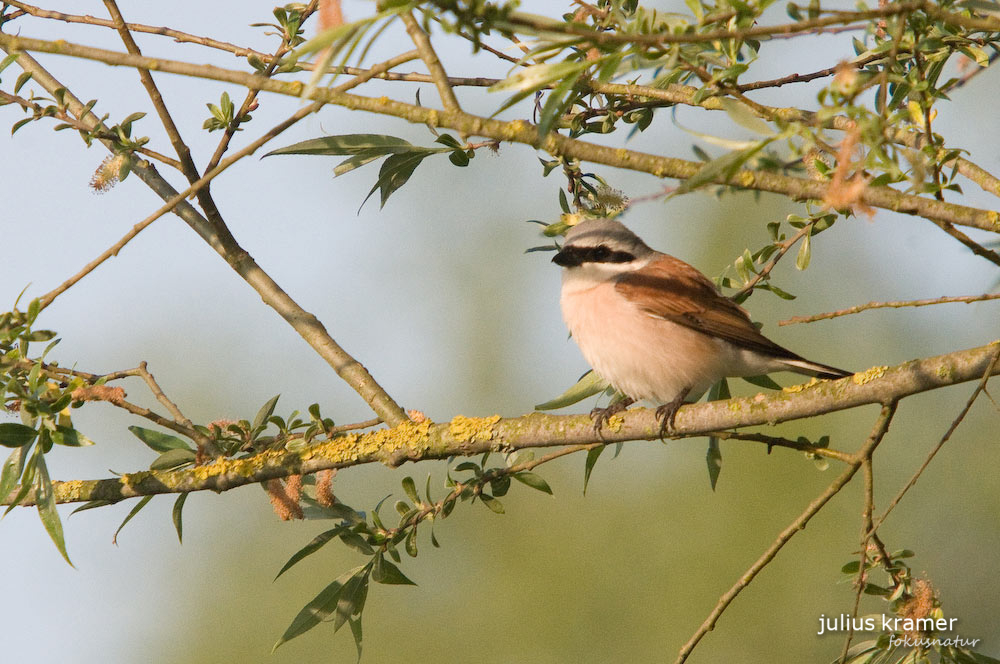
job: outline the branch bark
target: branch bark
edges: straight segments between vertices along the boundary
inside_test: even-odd
[[[320,88],[308,95],[311,100],[367,112],[398,117],[410,122],[455,130],[460,133],[525,144],[552,154],[650,174],[662,178],[689,179],[699,173],[703,163],[604,146],[573,139],[554,133],[540,135],[535,126],[520,120],[509,122],[484,118],[463,112],[432,109],[387,99],[367,97]],[[8,52],[26,50],[54,53],[103,62],[109,65],[135,67],[228,82],[298,98],[306,87],[302,82],[278,81],[254,74],[215,67],[133,55],[59,41],[55,42],[0,34],[0,48]],[[940,222],[972,227],[1000,233],[1000,212],[975,208],[902,193],[889,187],[866,187],[858,199],[859,204],[922,217]],[[823,200],[829,185],[825,182],[764,171],[741,170],[729,178],[717,176],[713,183],[786,195],[794,200]]]
[[[533,448],[658,439],[661,427],[653,409],[634,409],[609,423],[598,437],[589,415],[553,415],[534,413],[510,419],[456,417],[448,423],[406,421],[394,427],[361,434],[346,434],[298,451],[273,450],[240,459],[219,459],[202,466],[172,472],[144,471],[112,479],[52,482],[56,503],[101,500],[115,502],[138,496],[209,490],[218,492],[274,478],[379,462],[394,466],[406,462],[474,455],[490,451],[505,452]],[[1000,339],[988,345],[908,362],[892,367],[876,367],[837,381],[817,381],[769,394],[684,406],[678,411],[675,422],[678,437],[695,437],[726,429],[778,423],[878,403],[890,403],[921,392],[984,378],[989,367],[992,376],[1000,372],[1000,366],[991,363],[1000,348]],[[784,447],[778,438],[768,438],[763,444]],[[30,492],[21,505],[33,505],[35,494]],[[2,501],[9,505],[17,490]]]

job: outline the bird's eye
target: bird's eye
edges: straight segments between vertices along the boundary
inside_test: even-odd
[[[611,253],[609,249],[605,245],[600,245],[594,249],[592,255],[594,260],[598,262],[606,262],[609,258]]]

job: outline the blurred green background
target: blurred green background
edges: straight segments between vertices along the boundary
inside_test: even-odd
[[[418,587],[372,587],[365,616],[365,662],[670,662],[722,594],[839,471],[836,464],[824,472],[798,453],[747,443],[722,443],[724,463],[717,491],[708,487],[704,439],[627,444],[618,459],[603,456],[583,497],[583,457],[567,457],[539,469],[555,490],[554,499],[516,484],[500,517],[478,505],[463,505],[435,528],[441,550],[421,535],[419,556],[402,567]],[[557,220],[558,174],[542,180],[535,152],[523,146],[503,145],[498,156],[480,153],[467,170],[430,158],[380,212],[373,200],[356,213],[377,172],[373,166],[333,180],[331,159],[294,157],[245,160],[212,185],[213,194],[238,240],[289,293],[321,320],[401,404],[443,421],[457,414],[517,416],[565,389],[587,368],[559,318],[559,273],[545,253],[523,253],[543,241],[528,219]],[[63,518],[74,570],[63,563],[32,510],[14,510],[0,525],[0,560],[6,573],[0,616],[0,660],[14,662],[245,662],[354,661],[352,638],[324,625],[268,654],[302,604],[362,558],[333,543],[272,584],[283,562],[329,524],[277,521],[261,489],[249,487],[218,495],[201,492],[187,501],[183,547],[170,526],[171,498],[157,498],[110,543],[130,503]],[[362,401],[182,222],[164,217],[44,312],[39,325],[60,331],[57,360],[96,373],[132,367],[144,359],[165,390],[194,421],[251,417],[265,400],[280,392],[279,414],[317,403],[340,424],[370,417]],[[777,328],[777,320],[877,300],[985,292],[998,274],[926,221],[880,212],[875,217],[844,220],[815,240],[812,264],[804,273],[783,262],[775,271],[776,284],[800,296],[790,302],[759,292],[746,304],[773,339],[818,361],[857,370],[988,343],[1000,329],[996,303],[873,312],[821,323]],[[98,196],[86,184],[105,154],[39,122],[0,142],[0,195],[4,201],[0,299],[8,309],[22,288],[37,297],[64,280],[161,204],[135,177]],[[889,549],[914,549],[913,572],[930,580],[962,636],[980,639],[983,653],[999,652],[997,409],[981,398],[959,430],[880,531]],[[819,616],[851,612],[854,592],[838,570],[857,555],[862,495],[859,481],[836,497],[732,605],[690,661],[791,662],[832,660],[842,648],[840,636],[816,636]],[[742,251],[766,243],[765,224],[802,210],[775,196],[697,194],[633,207],[624,220],[650,244],[717,275]],[[905,400],[875,460],[877,510],[884,508],[947,428],[974,387],[969,384]],[[146,467],[155,455],[125,430],[134,420],[100,403],[79,411],[75,421],[98,445],[52,452],[50,468],[55,479],[95,478]],[[181,2],[122,7],[128,21],[165,25],[270,51],[274,44],[247,24],[269,19],[267,3]],[[993,104],[998,72],[986,71],[941,108],[935,128],[988,170],[1000,171]],[[73,91],[118,119],[149,106],[134,72],[53,56],[38,56]],[[241,100],[237,86],[159,75],[157,81],[199,164],[206,162],[218,139],[199,128],[223,90]],[[325,134],[386,133],[430,145],[429,131],[394,120],[329,108],[280,137],[275,146]],[[339,499],[368,510],[407,475],[443,482],[443,463],[342,471],[334,484]],[[819,69],[851,54],[849,35],[765,47],[759,78]],[[878,408],[870,407],[771,429],[776,435],[831,435],[837,449],[854,450],[867,434]],[[692,138],[663,115],[628,147],[689,158]],[[34,21],[15,24],[26,37],[58,38],[121,50],[107,30]],[[451,75],[504,76],[504,68],[439,35],[434,40]],[[242,68],[233,57],[137,34],[146,54]],[[265,96],[237,147],[300,107],[296,100]],[[633,198],[657,192],[663,183],[610,169],[596,170]],[[814,107],[815,87],[759,92],[761,103]],[[432,85],[370,84],[361,94],[412,96],[419,86],[424,104],[437,104]],[[730,135],[721,116],[680,108],[677,119],[685,126]],[[490,114],[502,97],[471,89],[460,92],[467,110]],[[372,62],[404,48],[400,30],[387,32]],[[168,151],[151,114],[133,129]],[[567,11],[566,4],[538,2],[524,8],[544,14]],[[969,183],[965,204],[996,206]],[[348,20],[367,14],[370,3],[347,2]],[[129,398],[153,407],[141,384],[132,383]],[[11,126],[22,114],[10,106],[0,109],[0,122]],[[104,15],[96,1],[62,9]],[[866,597],[861,613],[882,612],[886,604]],[[503,117],[528,117],[522,105]]]

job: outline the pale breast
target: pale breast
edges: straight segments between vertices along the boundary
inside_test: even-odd
[[[613,282],[608,281],[587,289],[564,289],[561,299],[564,320],[586,360],[595,371],[619,390],[635,400],[646,399],[661,403],[671,401],[683,390],[691,388],[690,397],[696,397],[725,375],[730,353],[729,345],[712,337],[668,321],[651,317],[616,292]]]

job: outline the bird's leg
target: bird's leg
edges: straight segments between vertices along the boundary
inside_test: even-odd
[[[681,406],[685,404],[685,399],[691,388],[689,387],[683,389],[673,400],[657,408],[655,412],[656,416],[660,421],[660,437],[661,441],[667,433],[674,434],[674,422],[677,412]]]
[[[623,397],[614,401],[605,408],[596,408],[591,411],[590,415],[594,422],[594,428],[596,433],[601,434],[601,430],[604,424],[614,415],[624,410],[630,405],[634,403],[634,399],[627,397]]]

